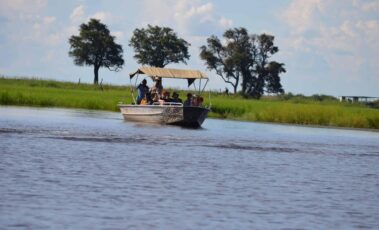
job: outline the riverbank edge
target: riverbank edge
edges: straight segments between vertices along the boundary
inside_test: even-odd
[[[363,106],[333,102],[304,101],[268,100],[249,100],[241,98],[237,95],[227,95],[212,92],[212,105],[209,117],[218,119],[275,124],[294,125],[308,127],[318,127],[367,130],[379,131],[379,110],[370,109]],[[124,103],[130,103],[131,97],[125,97],[126,94],[130,94],[130,86],[116,86],[110,85],[98,86],[90,84],[78,84],[71,82],[62,82],[51,80],[0,77],[0,82],[4,87],[0,88],[0,104],[7,106],[23,106],[49,108],[64,108],[109,111],[115,112],[119,111],[117,104],[122,101]],[[184,90],[180,90],[181,96],[185,95],[188,91]],[[362,125],[362,122],[367,122],[368,119],[371,124]]]
[[[318,125],[314,125],[310,124],[306,125],[307,124],[286,123],[275,122],[257,121],[239,120],[229,119],[225,119],[226,120],[244,122],[252,122],[262,124],[274,125],[289,126],[299,127],[312,128],[330,129],[343,130],[357,131],[374,132],[378,132],[379,134],[379,129],[371,128],[362,128],[346,127],[336,126]],[[224,120],[220,118],[211,118],[213,119],[217,119]]]
[[[318,125],[307,125],[303,124],[285,123],[275,122],[259,121],[255,121],[232,118],[209,117],[208,117],[209,118],[217,120],[221,120],[232,121],[241,122],[254,123],[271,125],[290,126],[297,127],[327,129],[344,130],[353,131],[372,132],[379,133],[379,129],[369,128],[365,128],[343,127],[334,126]],[[95,111],[117,113],[119,112],[111,110],[89,109],[83,108],[61,107],[44,107],[40,106],[24,105],[1,105],[0,103],[0,108],[5,107],[12,107],[12,108],[16,107],[23,108],[44,109],[70,109],[74,110]],[[120,112],[120,120],[124,120]]]

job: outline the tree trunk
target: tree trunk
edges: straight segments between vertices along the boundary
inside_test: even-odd
[[[244,95],[244,97],[247,93],[247,86],[248,88],[247,84],[251,77],[251,75],[249,75],[247,71],[243,71],[241,72],[242,78],[242,95]]]
[[[96,65],[94,65],[94,84],[97,85],[98,83],[98,75],[99,69],[100,67]]]
[[[236,76],[235,80],[236,79],[234,86],[233,84],[234,90],[234,94],[238,93],[237,92],[237,89],[239,85],[240,76],[239,73],[236,73],[235,77]]]
[[[235,95],[237,92],[237,90],[238,84],[234,84],[233,86],[234,92]]]
[[[242,83],[242,94],[245,95],[246,94],[247,84],[246,78],[247,77],[243,76]]]

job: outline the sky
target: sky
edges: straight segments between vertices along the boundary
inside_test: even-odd
[[[210,79],[206,89],[224,90],[227,85],[214,72],[207,70],[205,64],[199,57],[199,47],[206,44],[206,39],[214,34],[220,38],[225,30],[237,27],[245,27],[250,34],[268,33],[275,36],[275,43],[280,49],[270,60],[284,63],[287,72],[280,77],[285,91],[303,95],[324,94],[335,96],[347,95],[368,96],[379,96],[379,0],[277,0],[273,1],[249,0],[75,0],[0,0],[0,75],[11,77],[32,77],[77,82],[93,83],[93,67],[89,66],[82,67],[74,65],[73,60],[68,54],[70,47],[68,41],[69,37],[78,34],[80,24],[88,22],[90,18],[96,18],[105,23],[116,38],[116,42],[123,46],[125,64],[120,72],[112,72],[107,69],[100,69],[100,79],[103,83],[121,85],[130,84],[128,73],[135,71],[140,66],[133,57],[134,51],[128,44],[134,29],[145,27],[149,24],[170,27],[181,37],[191,44],[189,49],[191,57],[187,64],[169,64],[167,68],[197,69],[206,73]],[[186,88],[185,83],[170,79],[164,86]]]

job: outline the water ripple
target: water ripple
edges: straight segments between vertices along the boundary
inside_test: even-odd
[[[249,146],[244,145],[232,144],[220,144],[218,145],[203,145],[201,146],[207,147],[224,149],[243,150],[255,151],[262,152],[280,152],[291,153],[298,152],[301,150],[293,148],[273,147],[253,146],[249,145]]]
[[[378,134],[326,129],[314,129],[246,123],[207,119],[204,130],[179,129],[174,127],[139,125],[122,121],[120,115],[67,110],[41,109],[36,110],[21,108],[6,109],[0,108],[0,229],[335,229],[378,228],[379,149]]]

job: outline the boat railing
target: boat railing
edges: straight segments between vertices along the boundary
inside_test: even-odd
[[[158,105],[163,106],[161,105],[170,106],[183,106],[183,104],[179,102],[155,102],[151,105]]]

